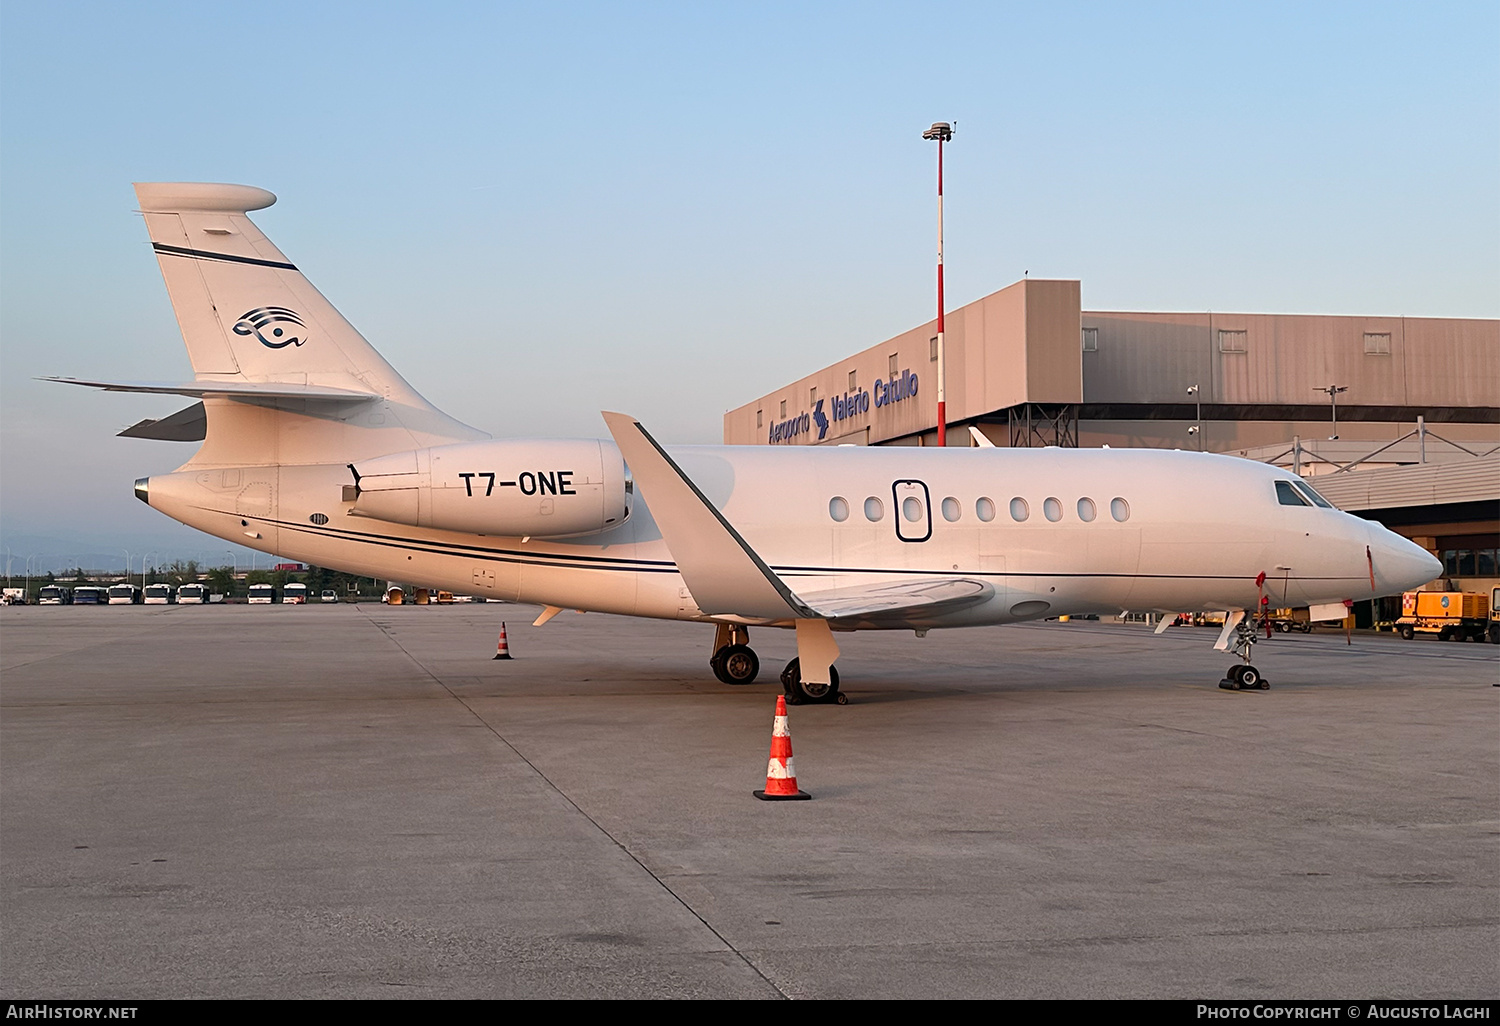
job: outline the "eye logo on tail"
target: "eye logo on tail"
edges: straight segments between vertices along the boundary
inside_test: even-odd
[[[290,345],[301,346],[306,340],[306,325],[294,311],[283,307],[272,306],[249,310],[233,326],[234,333],[244,336],[254,335],[263,345],[273,349],[280,349]]]

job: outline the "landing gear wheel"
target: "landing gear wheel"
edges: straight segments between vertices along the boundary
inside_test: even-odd
[[[804,682],[800,675],[800,659],[794,658],[787,665],[780,676],[785,693],[792,704],[838,703],[844,705],[847,701],[839,691],[839,676],[836,667],[830,667],[830,684]]]
[[[752,649],[744,645],[732,645],[716,654],[715,674],[724,683],[735,685],[751,684],[756,678],[760,667],[758,658]]]
[[[1260,689],[1268,689],[1269,685],[1258,670],[1249,664],[1238,667],[1236,682],[1239,688],[1243,690]]]
[[[1225,678],[1220,681],[1218,686],[1222,689],[1229,690],[1265,690],[1269,688],[1269,684],[1257,668],[1249,664],[1236,664],[1227,671]]]

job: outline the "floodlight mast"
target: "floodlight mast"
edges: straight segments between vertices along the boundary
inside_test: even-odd
[[[945,324],[943,236],[943,144],[953,138],[953,128],[949,123],[937,122],[922,134],[925,140],[936,140],[938,144],[938,167],[937,188],[938,210],[937,297],[937,445],[943,448],[946,444],[945,364]]]
[[[1348,391],[1348,386],[1340,386],[1335,383],[1328,386],[1314,389],[1329,395],[1331,407],[1331,423],[1332,433],[1329,440],[1337,440],[1339,437],[1337,423],[1337,417],[1336,396],[1340,393]]]

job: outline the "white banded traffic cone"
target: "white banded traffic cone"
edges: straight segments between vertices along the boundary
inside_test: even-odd
[[[497,645],[497,652],[493,660],[510,660],[512,657],[509,651],[505,624],[502,620]]]
[[[811,795],[798,789],[789,730],[785,695],[778,695],[777,700],[765,790],[752,792],[759,799],[769,801],[804,800],[811,799]]]

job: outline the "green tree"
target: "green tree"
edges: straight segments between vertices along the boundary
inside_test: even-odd
[[[236,584],[232,567],[227,566],[222,566],[209,569],[207,575],[210,586],[213,591],[223,594],[226,598],[234,596]]]

